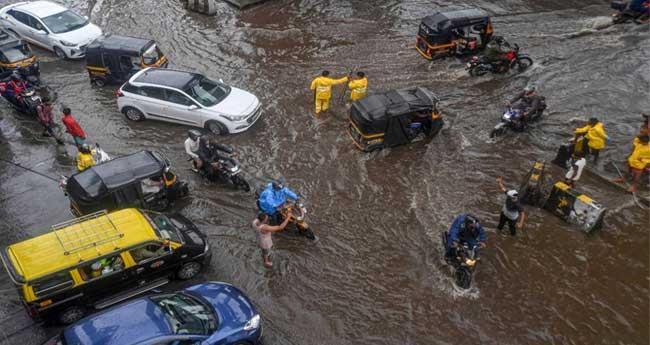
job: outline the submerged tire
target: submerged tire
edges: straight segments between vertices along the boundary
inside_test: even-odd
[[[463,289],[469,289],[471,285],[472,279],[472,273],[468,268],[461,266],[455,272],[455,278],[457,286]]]
[[[529,68],[529,67],[533,65],[533,61],[532,59],[527,57],[525,57],[517,59],[516,64],[516,66],[519,72],[522,72]]]
[[[181,280],[187,280],[191,279],[195,277],[200,273],[202,265],[197,262],[194,261],[183,264],[178,270],[176,276]]]
[[[472,67],[469,71],[470,75],[473,76],[482,76],[488,73],[490,71],[482,65],[478,65],[474,67]]]
[[[236,175],[231,178],[231,180],[232,182],[236,188],[240,188],[246,192],[249,192],[250,190],[250,186],[248,182],[244,179],[238,175]]]
[[[132,107],[125,107],[122,111],[127,119],[133,121],[138,122],[144,120],[145,118],[143,113],[137,109]]]
[[[212,134],[219,135],[223,135],[228,134],[228,130],[225,126],[220,123],[216,121],[209,121],[205,124],[205,128],[211,132]]]
[[[507,130],[507,129],[504,125],[503,127],[495,128],[492,130],[489,137],[492,138],[498,137],[504,135]]]
[[[77,305],[73,305],[66,308],[57,315],[57,321],[64,325],[68,325],[73,323],[79,320],[85,316],[86,312],[85,308],[81,306]]]

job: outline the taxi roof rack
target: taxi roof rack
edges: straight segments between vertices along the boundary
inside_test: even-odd
[[[64,255],[67,255],[91,248],[120,239],[124,236],[116,227],[106,210],[96,212],[58,224],[52,225],[51,229],[64,250]],[[91,220],[96,220],[93,222],[87,222]]]

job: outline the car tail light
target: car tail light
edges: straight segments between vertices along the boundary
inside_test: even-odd
[[[121,92],[121,89],[117,89],[119,90],[116,90],[116,97],[121,97],[125,95]]]

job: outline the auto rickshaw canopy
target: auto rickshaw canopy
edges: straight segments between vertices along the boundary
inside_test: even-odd
[[[448,42],[452,40],[452,30],[462,28],[473,28],[476,26],[483,26],[487,27],[490,22],[490,18],[487,12],[480,9],[473,8],[467,9],[443,12],[437,12],[422,19],[419,29],[419,35],[426,39],[431,44]]]
[[[0,28],[0,68],[5,68],[9,67],[14,68],[27,66],[35,62],[35,57],[32,52],[24,41],[10,33]]]
[[[390,126],[400,126],[399,118],[405,115],[409,115],[420,112],[433,112],[437,110],[438,99],[430,90],[420,87],[398,90],[392,90],[384,93],[374,94],[353,103],[350,112],[351,119],[355,124],[359,130],[366,134],[370,134],[384,132],[389,132]]]
[[[137,181],[154,176],[162,176],[167,164],[165,160],[151,151],[142,151],[133,154],[116,158],[104,163],[93,166],[83,171],[73,175],[67,180],[66,191],[71,199],[80,200],[86,202],[91,202],[101,199],[106,195],[125,186],[132,184]]]
[[[101,54],[105,54],[119,56],[126,56],[139,57],[151,47],[155,42],[155,40],[109,34],[108,35],[104,35],[91,42],[86,49],[86,60],[88,65],[95,66],[103,66]]]

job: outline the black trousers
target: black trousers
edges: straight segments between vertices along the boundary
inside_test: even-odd
[[[502,211],[500,214],[499,222],[497,228],[498,230],[502,230],[505,224],[507,223],[511,234],[513,236],[517,235],[516,234],[516,220],[512,220],[505,216],[505,215]]]

